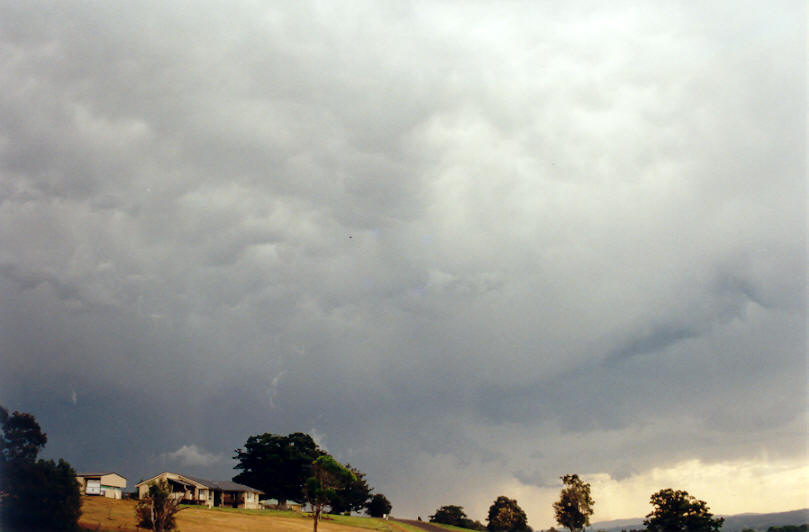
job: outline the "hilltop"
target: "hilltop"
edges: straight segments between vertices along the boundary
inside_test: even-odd
[[[270,530],[277,532],[307,532],[312,530],[312,519],[303,514],[291,511],[227,509],[223,508],[208,509],[201,507],[187,507],[177,514],[178,528],[184,532],[217,532],[227,530],[238,530],[246,532],[263,532]],[[82,501],[82,514],[79,520],[80,529],[86,531],[145,532],[135,526],[135,500],[115,500],[102,497],[91,497],[83,496]],[[329,516],[318,524],[318,532],[366,532],[370,531],[387,532],[421,532],[420,530],[402,523],[367,517]]]

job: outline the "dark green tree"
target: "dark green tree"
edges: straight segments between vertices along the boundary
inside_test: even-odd
[[[465,513],[463,507],[455,505],[445,505],[436,510],[435,514],[429,516],[429,521],[431,522],[456,526],[474,530],[486,530],[486,527],[479,522],[471,520]]]
[[[314,532],[317,532],[318,522],[324,507],[328,505],[336,494],[336,490],[355,480],[354,474],[329,455],[322,455],[313,462],[311,467],[312,475],[307,481],[304,492],[307,500],[313,509]]]
[[[47,436],[42,431],[34,416],[30,414],[15,411],[11,416],[4,407],[0,406],[0,424],[2,424],[2,439],[0,439],[0,449],[5,462],[25,461],[34,462],[39,452],[47,442]]]
[[[388,499],[382,494],[374,494],[366,505],[366,513],[372,517],[382,517],[389,514],[392,509],[392,505]]]
[[[179,505],[182,499],[172,496],[172,490],[167,481],[150,482],[148,494],[138,501],[135,510],[139,527],[150,529],[154,532],[164,532],[176,529],[176,513],[180,511]]]
[[[365,474],[348,464],[346,464],[346,468],[354,474],[355,480],[348,482],[342,487],[337,489],[334,498],[330,501],[331,513],[337,514],[341,514],[361,511],[363,509],[370,498],[372,489],[365,479]]]
[[[265,492],[265,497],[277,499],[282,506],[289,500],[303,500],[306,480],[312,476],[312,463],[319,457],[325,454],[308,434],[295,433],[285,436],[265,433],[260,435],[250,436],[246,442],[244,448],[236,449],[234,457],[238,462],[234,469],[241,470],[232,480]]]
[[[456,526],[463,527],[470,520],[463,509],[463,507],[455,505],[445,505],[436,510],[435,514],[429,516],[429,521],[431,522]]]
[[[725,518],[714,518],[707,505],[704,501],[698,500],[686,492],[681,490],[663,489],[653,494],[649,500],[654,509],[643,522],[647,530],[651,532],[673,532],[678,531],[701,532],[714,532],[720,530]]]
[[[79,488],[73,468],[63,460],[35,460],[38,453],[48,440],[33,415],[15,412],[11,415],[0,405],[0,421],[2,428],[2,459],[0,463],[0,530],[75,530],[80,513],[81,503]]]
[[[560,500],[554,503],[553,506],[557,523],[573,532],[582,530],[590,524],[589,518],[593,513],[593,507],[595,503],[590,494],[590,484],[582,481],[576,474],[561,476],[564,486],[560,494]]]
[[[508,498],[504,496],[499,496],[494,502],[489,509],[487,520],[488,522],[487,529],[492,532],[519,532],[532,530],[527,523],[527,517],[525,513],[519,506],[516,500]]]

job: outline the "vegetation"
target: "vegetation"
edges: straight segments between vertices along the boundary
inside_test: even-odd
[[[0,405],[0,424],[2,431],[0,442],[0,520],[3,530],[75,530],[81,510],[81,500],[75,470],[61,458],[57,463],[51,460],[36,460],[37,455],[47,442],[47,437],[31,414],[16,412],[9,416],[8,410]]]
[[[593,507],[595,503],[590,494],[590,484],[582,481],[576,474],[561,476],[564,486],[560,494],[560,500],[553,505],[557,523],[573,532],[581,531],[590,524],[589,518],[593,513]]]
[[[365,479],[365,474],[348,464],[346,464],[346,468],[354,474],[354,480],[337,489],[333,497],[330,502],[331,513],[338,514],[349,514],[352,512],[358,512],[364,509],[371,496],[372,489]]]
[[[778,527],[772,526],[767,529],[767,532],[809,532],[809,524],[802,524],[804,525],[797,526],[793,525],[783,526]]]
[[[336,497],[336,490],[356,480],[355,475],[331,456],[327,455],[322,455],[313,462],[311,468],[313,476],[306,480],[305,495],[307,500],[313,508],[314,517],[313,531],[317,532],[318,522],[324,507],[329,504]]]
[[[374,494],[366,505],[366,513],[372,517],[382,517],[389,514],[392,509],[392,505],[388,499],[382,494]]]
[[[486,530],[486,527],[478,521],[474,521],[468,518],[461,506],[453,505],[445,505],[436,510],[435,514],[429,516],[429,521],[433,523],[449,525],[474,530]]]
[[[681,490],[663,489],[653,494],[649,500],[655,509],[646,517],[643,523],[648,531],[653,532],[687,531],[700,532],[720,531],[725,518],[714,518],[707,505],[704,501],[698,500],[686,492]]]
[[[176,514],[181,510],[179,506],[181,499],[176,497],[172,497],[172,490],[167,481],[150,482],[148,494],[137,503],[135,511],[139,527],[150,529],[154,532],[162,532],[176,529]]]
[[[492,532],[522,532],[531,530],[527,523],[527,518],[525,513],[519,506],[516,500],[508,498],[504,496],[499,496],[494,502],[489,509],[487,520],[488,524],[487,529]]]
[[[295,433],[284,436],[265,433],[249,437],[244,448],[236,449],[234,458],[239,462],[234,468],[242,471],[233,477],[233,481],[264,491],[266,498],[276,498],[283,507],[289,499],[300,501],[304,498],[304,489],[307,479],[312,476],[312,463],[325,454],[308,434]]]

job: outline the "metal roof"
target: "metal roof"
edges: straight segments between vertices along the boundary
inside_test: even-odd
[[[248,486],[231,481],[210,480],[183,474],[164,472],[138,484],[139,485],[144,484],[166,473],[175,475],[209,489],[215,489],[225,491],[264,493],[261,491]],[[176,479],[168,479],[174,482],[179,481]]]
[[[82,477],[99,477],[113,474],[117,475],[122,478],[126,479],[126,477],[115,472],[105,472],[101,473],[77,473],[76,477],[77,476]]]

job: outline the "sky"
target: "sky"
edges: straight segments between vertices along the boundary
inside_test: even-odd
[[[49,437],[44,457],[65,457],[78,471],[118,471],[133,485],[166,469],[218,480],[233,477],[233,452],[253,434],[307,432],[337,458],[359,468],[401,517],[426,517],[441,505],[460,504],[473,519],[484,520],[489,506],[500,494],[517,499],[534,528],[549,528],[562,474],[576,473],[592,485],[596,520],[643,516],[650,511],[649,495],[662,488],[685,489],[721,514],[809,508],[809,398],[807,384],[807,7],[801,0],[774,2],[190,2],[1,2],[0,36],[0,405],[34,414]]]

